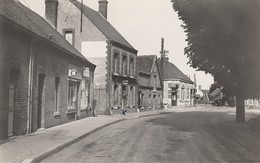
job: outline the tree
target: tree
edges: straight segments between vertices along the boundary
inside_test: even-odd
[[[237,96],[236,119],[237,122],[245,122],[245,116],[244,99],[259,97],[260,87],[259,83],[260,79],[260,0],[176,0],[172,0],[174,10],[178,13],[179,19],[183,21],[182,27],[185,29],[188,44],[184,51],[185,55],[189,58],[189,63],[192,67],[213,75],[215,80],[221,85],[222,85],[229,94]]]

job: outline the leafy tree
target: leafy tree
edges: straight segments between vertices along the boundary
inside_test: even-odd
[[[260,87],[260,81],[260,0],[172,0],[174,9],[178,14],[179,18],[183,21],[182,27],[184,28],[187,35],[187,40],[188,44],[184,51],[185,55],[189,58],[189,63],[192,67],[212,74],[217,82],[224,87],[229,94],[237,96],[236,119],[237,122],[245,122],[245,114],[244,99],[259,97]]]

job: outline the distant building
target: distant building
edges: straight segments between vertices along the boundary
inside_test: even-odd
[[[156,55],[142,55],[137,57],[137,62],[138,82],[138,104],[139,108],[146,110],[150,110],[161,109],[162,105],[162,100],[163,82],[160,74],[159,67]]]
[[[167,107],[176,106],[190,106],[193,96],[192,90],[194,89],[193,81],[185,75],[172,63],[168,61],[168,57],[167,59],[166,57],[163,66],[163,76],[164,80],[163,97],[163,103],[167,105]],[[161,60],[159,60],[160,65],[161,64]]]
[[[196,95],[199,95],[199,101],[197,102],[206,104],[210,102],[209,99],[209,90],[205,89],[202,89],[201,85],[200,84],[196,92]]]
[[[27,8],[19,2],[14,0],[0,0],[0,33],[1,37],[0,42],[0,128],[0,139],[6,139],[8,136],[28,134],[42,128],[47,128],[62,124],[92,115],[92,102],[93,92],[92,87],[95,65],[88,61],[85,57],[66,41],[62,35],[61,35],[41,17]]]
[[[107,21],[107,0],[99,0],[99,12],[96,11],[81,3],[76,0],[46,0],[46,18],[59,32],[63,34],[66,39],[77,49],[94,63],[98,65],[95,71],[94,78],[94,90],[95,108],[98,114],[112,114],[113,111],[123,107],[134,108],[137,103],[137,83],[136,64],[137,50],[129,44],[127,40]]]
[[[250,109],[260,109],[260,99],[256,99],[258,98],[254,99],[246,99],[245,102],[245,108]]]

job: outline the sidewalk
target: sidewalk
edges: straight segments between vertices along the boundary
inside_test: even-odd
[[[36,162],[66,147],[87,136],[105,127],[110,125],[124,120],[136,118],[144,116],[154,115],[159,114],[163,112],[169,112],[170,110],[165,111],[163,110],[156,110],[154,111],[149,111],[137,113],[129,113],[125,115],[120,114],[111,116],[99,115],[96,117],[90,117],[79,120],[61,125],[50,128],[28,135],[22,136],[18,136],[11,138],[6,142],[0,145],[0,163],[11,162]]]

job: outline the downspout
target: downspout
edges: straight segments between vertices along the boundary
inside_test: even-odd
[[[109,39],[108,40],[108,48],[107,52],[110,54],[107,54],[107,75],[108,73],[107,78],[107,87],[106,89],[108,96],[106,99],[107,104],[106,105],[107,108],[106,111],[108,115],[112,115],[113,114],[111,108],[111,102],[110,100],[111,94],[110,90],[111,92],[111,81],[112,73],[111,69],[113,68],[111,68],[112,64],[111,66],[112,60],[111,62],[112,56],[111,58],[112,54],[112,47],[113,41]]]
[[[29,69],[28,86],[28,99],[27,104],[28,102],[27,109],[27,134],[30,134],[31,132],[32,111],[32,95],[33,79],[33,68],[34,62],[33,45],[33,40],[31,40],[30,47],[29,65]]]

